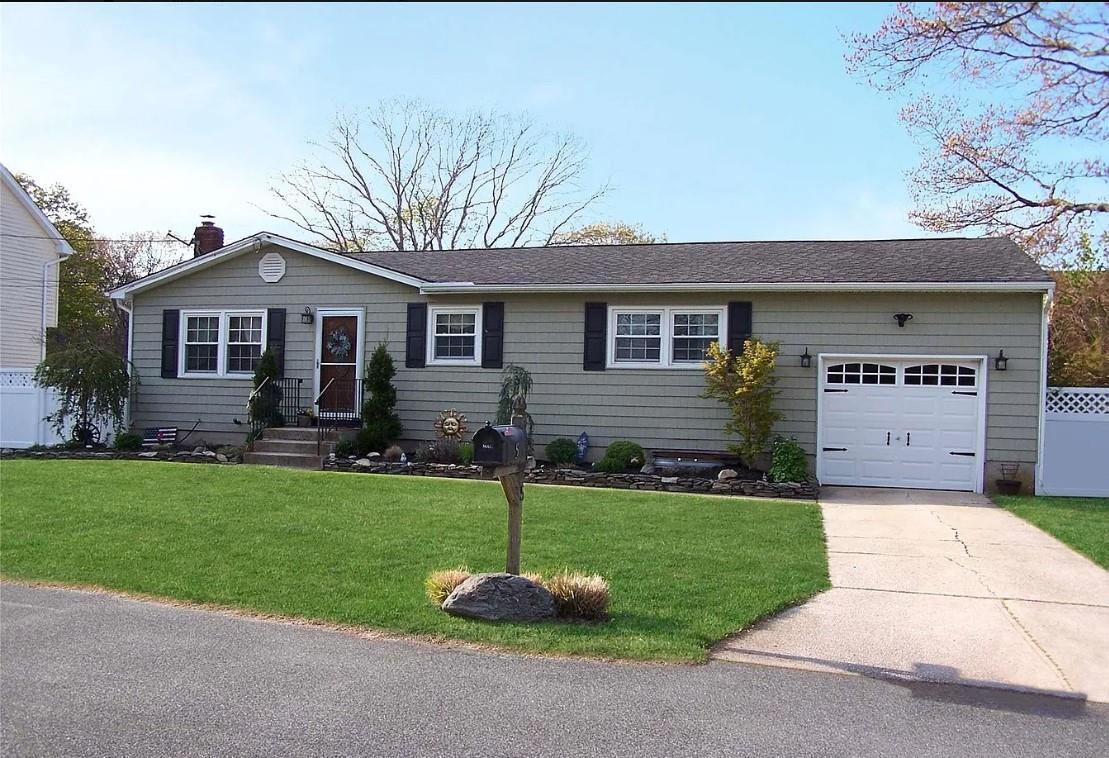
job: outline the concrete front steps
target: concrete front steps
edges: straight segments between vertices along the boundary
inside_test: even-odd
[[[250,464],[313,469],[321,469],[332,444],[339,440],[338,432],[332,431],[325,434],[324,443],[319,449],[322,454],[317,454],[317,428],[284,427],[266,428],[263,438],[254,442],[250,451],[244,454],[244,462]]]

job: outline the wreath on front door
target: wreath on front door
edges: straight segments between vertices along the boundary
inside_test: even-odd
[[[345,329],[341,328],[330,333],[327,342],[327,347],[332,356],[340,361],[345,360],[350,353],[352,345],[351,341]]]

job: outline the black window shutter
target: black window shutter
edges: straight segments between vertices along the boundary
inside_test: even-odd
[[[740,355],[744,350],[744,342],[752,336],[752,303],[748,302],[733,301],[728,303],[728,331],[727,348],[735,355]]]
[[[483,327],[481,364],[483,368],[490,368],[499,369],[503,367],[504,306],[504,302],[485,302],[483,306],[482,327]]]
[[[587,371],[605,371],[606,358],[607,318],[607,303],[585,303],[583,369]]]
[[[427,307],[427,303],[409,303],[407,307],[406,352],[405,366],[409,368],[424,368],[426,363]]]
[[[286,309],[280,308],[272,308],[267,310],[267,332],[266,349],[274,353],[279,377],[284,377],[284,361],[286,318]]]
[[[178,374],[178,348],[180,311],[176,309],[163,309],[161,352],[161,378],[176,378]]]

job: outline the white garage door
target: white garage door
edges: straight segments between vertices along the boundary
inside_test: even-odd
[[[822,367],[818,473],[822,484],[833,484],[963,490],[976,490],[981,469],[979,432],[982,379],[978,360],[962,361],[935,359],[889,360],[861,356],[856,358],[825,358]]]

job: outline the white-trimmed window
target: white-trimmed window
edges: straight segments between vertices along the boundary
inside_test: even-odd
[[[263,349],[263,329],[264,317],[259,314],[244,314],[235,313],[227,315],[226,365],[226,373],[253,373],[259,362]]]
[[[726,312],[725,308],[685,307],[611,307],[609,313],[608,368],[701,368],[705,359],[705,354],[711,342],[722,342],[725,338],[725,324]]]
[[[428,364],[436,365],[476,365],[480,363],[481,353],[481,309],[477,307],[430,307],[429,314]]]
[[[266,337],[266,319],[264,311],[182,311],[181,316],[181,330],[179,364],[181,377],[251,377],[264,349]]]

